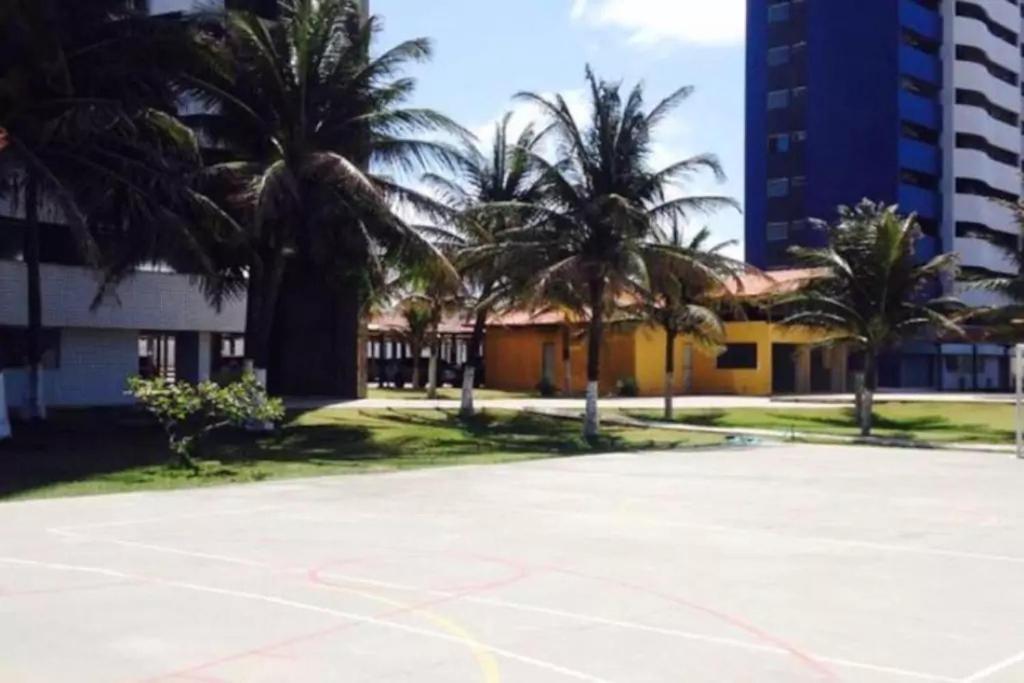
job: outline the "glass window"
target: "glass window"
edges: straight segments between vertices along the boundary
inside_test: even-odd
[[[773,153],[785,153],[789,151],[790,145],[790,139],[789,134],[769,135],[768,144],[769,151]]]
[[[783,241],[788,238],[789,230],[789,224],[786,222],[769,222],[767,225],[767,241]]]
[[[789,179],[785,178],[779,179],[772,179],[768,181],[767,193],[768,197],[786,197],[789,193]]]
[[[807,137],[806,131],[794,131],[791,135],[792,140],[795,142],[805,142]]]
[[[802,176],[797,176],[792,179],[792,185],[794,188],[803,187],[806,185],[806,177]]]
[[[768,11],[768,19],[769,23],[777,23],[789,21],[790,16],[790,2],[783,2],[769,6]]]
[[[788,63],[790,58],[790,46],[782,46],[780,47],[772,48],[768,50],[768,62],[769,66],[776,66]]]
[[[725,351],[717,358],[717,369],[757,369],[758,365],[757,358],[757,343],[741,343],[739,344],[727,344]]]
[[[767,102],[769,110],[785,108],[789,106],[789,91],[785,90],[777,90],[768,93]]]

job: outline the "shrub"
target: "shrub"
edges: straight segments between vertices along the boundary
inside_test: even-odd
[[[634,377],[628,377],[618,381],[617,394],[621,397],[637,397],[639,394],[638,384]]]
[[[557,394],[557,388],[551,379],[547,377],[543,377],[536,387],[538,392],[541,396],[546,398],[553,397]]]
[[[198,470],[195,459],[204,438],[214,430],[228,426],[245,427],[255,424],[279,422],[284,416],[283,401],[269,397],[265,389],[251,373],[246,373],[239,381],[223,386],[207,381],[195,386],[186,382],[169,382],[161,377],[150,379],[135,377],[129,379],[129,391],[160,423],[167,435],[169,448],[175,459],[174,464],[194,471]]]

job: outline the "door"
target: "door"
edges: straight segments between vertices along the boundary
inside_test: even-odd
[[[792,394],[796,392],[796,356],[799,346],[792,344],[772,344],[772,394]]]
[[[826,355],[828,351],[822,348],[816,348],[811,350],[811,389],[812,393],[829,393],[831,390],[831,374]]]
[[[542,350],[542,379],[547,383],[554,385],[555,381],[555,373],[556,347],[554,343],[550,342],[544,342]]]

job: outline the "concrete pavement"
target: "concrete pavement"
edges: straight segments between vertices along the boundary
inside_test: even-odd
[[[788,445],[777,447],[577,458],[192,490],[1,504],[0,518],[0,680],[24,683],[321,681],[446,683],[671,682],[930,681],[1000,683],[1024,680],[1024,466],[1009,458],[985,454]]]

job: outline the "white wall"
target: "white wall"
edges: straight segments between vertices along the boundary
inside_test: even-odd
[[[54,407],[73,407],[123,405],[132,403],[132,399],[125,395],[127,379],[138,373],[138,332],[133,330],[101,330],[67,329],[61,331],[59,368],[44,371],[44,397],[47,405]],[[9,369],[4,372],[7,401],[12,408],[25,405],[27,401],[27,372],[21,369]]]
[[[189,11],[196,9],[206,9],[213,5],[222,6],[223,2],[207,0],[149,0],[150,14],[158,14],[170,12]]]
[[[98,290],[99,280],[96,272],[86,268],[43,264],[42,272],[43,322],[45,327],[141,330],[156,331],[198,331],[228,333],[242,333],[245,325],[245,298],[227,301],[220,311],[209,304],[196,284],[187,276],[171,273],[139,272],[124,282],[93,311],[91,305]],[[22,262],[0,260],[0,325],[27,326],[27,301],[25,266]]]

